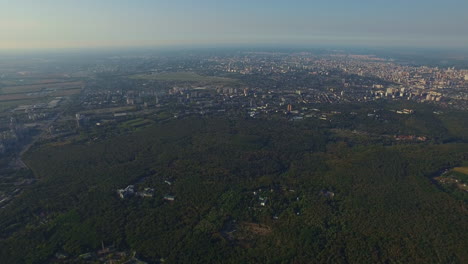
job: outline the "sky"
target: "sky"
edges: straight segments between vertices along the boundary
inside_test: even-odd
[[[0,0],[0,50],[129,47],[142,47],[206,45],[337,45],[403,47],[425,47],[458,48],[468,47],[468,0],[462,0],[283,0],[141,0]]]

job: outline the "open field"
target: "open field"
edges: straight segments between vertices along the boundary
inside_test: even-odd
[[[34,78],[30,79],[24,79],[20,80],[16,79],[6,80],[1,80],[0,85],[7,86],[20,86],[31,85],[44,84],[57,83],[61,83],[68,82],[67,80],[59,79],[47,78],[49,79],[41,79]]]
[[[241,231],[244,230],[255,235],[266,235],[271,234],[272,231],[270,227],[265,225],[254,223],[247,222],[243,222],[242,224],[241,222],[240,229]]]
[[[45,89],[55,89],[59,90],[64,89],[81,88],[83,84],[82,82],[59,82],[57,83],[46,83],[27,85],[23,85],[9,86],[1,88],[0,89],[0,94],[13,94],[24,93],[37,92],[41,91]]]
[[[131,127],[136,128],[146,126],[154,123],[154,121],[148,119],[138,118],[136,119],[130,120],[121,124],[124,127]]]
[[[124,106],[122,107],[104,108],[100,109],[90,110],[81,112],[81,114],[102,114],[119,112],[132,111],[136,109],[136,106]]]
[[[29,105],[42,103],[46,103],[51,100],[51,97],[34,97],[36,98],[32,98],[20,100],[0,101],[0,112],[2,112],[9,109],[13,109],[21,105]]]
[[[210,76],[204,76],[191,72],[174,72],[172,73],[146,74],[142,74],[130,76],[130,78],[134,79],[149,80],[168,81],[191,82],[201,82],[222,83],[230,83],[238,81],[234,79],[220,77]]]
[[[6,95],[0,95],[0,101],[20,100],[22,100],[30,98],[36,98],[40,96],[31,96],[24,94],[8,94]]]
[[[74,95],[80,93],[81,89],[82,88],[72,88],[74,89],[69,89],[59,90],[53,93],[53,96],[67,96]]]
[[[25,93],[11,94],[0,94],[0,102],[6,101],[17,100],[24,100],[38,98],[44,97],[48,97],[67,96],[79,93],[81,90],[81,88],[70,88],[72,89],[67,89],[48,92],[42,93],[29,94]]]
[[[453,169],[454,171],[462,173],[468,175],[468,166],[466,167],[457,167]]]

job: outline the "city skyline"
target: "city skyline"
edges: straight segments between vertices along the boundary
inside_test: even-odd
[[[0,4],[0,50],[14,50],[115,47],[140,47],[210,45],[337,45],[371,46],[461,48],[468,46],[468,19],[464,14],[468,8],[468,2],[459,0],[439,1],[392,1],[392,3],[366,0],[356,4],[341,0],[327,1],[308,1],[298,0],[290,2],[260,0],[253,3],[244,0],[219,3],[213,0],[191,1],[184,0],[170,1],[132,1],[124,0],[95,2],[88,0],[78,2],[53,0],[39,1],[18,0],[12,3],[2,0]]]

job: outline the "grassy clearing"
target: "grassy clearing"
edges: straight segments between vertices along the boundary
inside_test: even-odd
[[[137,118],[137,119],[130,120],[123,123],[122,122],[122,126],[126,126],[136,128],[152,124],[155,123],[151,120],[141,118]]]
[[[114,113],[121,112],[132,111],[136,109],[136,106],[125,106],[121,107],[105,108],[100,109],[90,110],[81,112],[81,114],[99,114]]]
[[[453,169],[454,171],[468,175],[468,166],[466,167],[457,167]]]
[[[142,74],[130,76],[130,78],[134,79],[149,80],[166,81],[191,82],[201,82],[222,83],[232,83],[238,81],[234,79],[220,77],[210,76],[204,76],[191,72],[172,72],[170,73],[148,74]]]

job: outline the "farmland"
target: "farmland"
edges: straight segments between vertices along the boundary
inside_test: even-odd
[[[73,95],[79,93],[81,89],[77,88],[73,89],[70,89],[54,91],[45,92],[37,93],[28,93],[10,94],[6,94],[0,95],[0,101],[7,101],[22,100],[26,100],[44,97],[68,96]]]
[[[136,107],[134,106],[122,106],[120,107],[106,108],[90,110],[81,112],[79,113],[87,115],[90,114],[99,114],[116,113],[121,112],[132,111],[136,109]]]
[[[25,85],[16,85],[8,86],[1,88],[0,89],[0,94],[11,94],[32,93],[44,91],[59,90],[67,89],[80,88],[81,88],[83,84],[82,82],[55,82],[53,83],[44,83]]]

